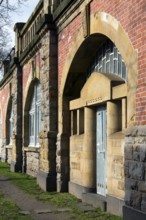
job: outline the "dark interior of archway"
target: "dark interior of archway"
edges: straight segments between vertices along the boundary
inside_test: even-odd
[[[81,89],[86,81],[87,73],[88,70],[99,47],[106,41],[107,37],[103,36],[105,35],[98,34],[94,34],[87,38],[85,40],[80,47],[76,53],[71,65],[66,82],[64,92],[64,96],[69,98],[71,100],[80,97],[80,93]]]

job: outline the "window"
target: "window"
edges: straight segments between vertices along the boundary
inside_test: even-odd
[[[79,135],[84,133],[84,108],[79,108],[81,109],[72,110],[71,113],[71,135]]]
[[[31,104],[29,112],[29,145],[34,146],[39,146],[39,140],[38,135],[41,130],[41,107],[40,109],[41,103],[41,87],[40,83],[36,83],[34,87],[34,90],[31,102]]]
[[[108,73],[114,74],[119,76],[125,80],[126,80],[126,67],[121,55],[116,46],[109,40],[108,39],[105,43],[104,42],[100,48],[99,48],[87,73],[87,76],[89,76],[95,71],[99,72]]]
[[[12,144],[12,140],[13,128],[13,110],[11,106],[11,109],[9,121],[9,144]]]

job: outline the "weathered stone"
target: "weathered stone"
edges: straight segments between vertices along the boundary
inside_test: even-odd
[[[134,126],[136,127],[130,127],[125,130],[125,134],[126,136],[130,136],[135,137],[137,135],[138,131],[138,127]]]
[[[118,188],[119,190],[123,190],[123,192],[125,187],[124,186],[124,182],[122,181],[118,181]]]
[[[146,145],[144,144],[145,145],[141,145],[140,152],[140,160],[141,162],[145,162],[146,160]]]
[[[139,181],[128,178],[125,178],[125,188],[128,190],[136,190],[137,192],[138,188],[138,182]]]
[[[130,162],[129,165],[129,174],[131,178],[138,180],[143,180],[144,178],[144,173],[145,175],[144,169],[144,165],[142,163],[136,162]]]
[[[125,178],[126,176],[128,179],[129,175],[129,168],[128,167],[124,167]]]
[[[26,163],[27,167],[27,173],[33,176],[36,176],[39,169],[39,153],[35,152],[28,152],[26,153],[27,161],[27,165]]]
[[[112,167],[112,173],[114,178],[117,179],[122,179],[123,177],[123,165],[119,164],[113,164]]]
[[[146,193],[146,182],[144,181],[140,181],[138,185],[139,192],[140,191]]]
[[[133,151],[140,152],[140,144],[136,143],[133,145]]]
[[[134,152],[133,155],[133,160],[136,161],[140,161],[140,153],[138,152]]]
[[[124,153],[126,161],[127,160],[132,160],[133,156],[133,145],[131,144],[126,144],[124,149],[125,149]]]
[[[146,202],[142,201],[141,206],[141,211],[146,212]]]
[[[131,197],[132,191],[127,189],[126,187],[125,192],[125,204],[131,206]]]
[[[142,126],[139,126],[138,128],[138,132],[137,136],[145,136],[146,138],[146,125]]]
[[[142,144],[146,143],[146,137],[141,136],[137,136],[136,138],[135,136],[135,142],[141,144]]]
[[[132,191],[131,198],[131,205],[132,207],[140,210],[141,209],[141,205],[142,195],[141,193],[136,191]]]
[[[129,137],[125,137],[125,143],[128,144],[134,144],[135,142],[135,137],[127,136]]]

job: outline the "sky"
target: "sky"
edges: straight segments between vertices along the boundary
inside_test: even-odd
[[[10,48],[14,47],[15,43],[15,33],[13,29],[14,29],[14,27],[15,23],[20,22],[26,22],[35,8],[39,1],[40,0],[27,0],[24,4],[19,7],[18,11],[14,13],[9,14],[11,15],[11,22],[8,28],[7,28],[10,34],[10,39],[11,37],[9,44],[9,48]],[[1,68],[0,69],[0,80],[2,79],[2,75]],[[11,0],[13,3],[17,1],[18,0],[13,0],[13,1]]]
[[[20,22],[26,22],[35,8],[37,4],[40,1],[38,0],[29,0],[27,1],[22,5],[19,8],[17,12],[18,13],[15,13],[11,14],[12,20],[11,24],[9,28],[10,34],[12,38],[12,47],[14,46],[15,42],[15,34],[13,30],[15,23]]]

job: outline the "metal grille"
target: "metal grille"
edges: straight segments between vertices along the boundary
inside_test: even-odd
[[[118,75],[123,79],[126,81],[126,67],[121,55],[116,46],[109,40],[107,40],[98,50],[92,63],[88,71],[87,76],[89,77],[94,71],[104,73],[109,73],[113,74]]]

